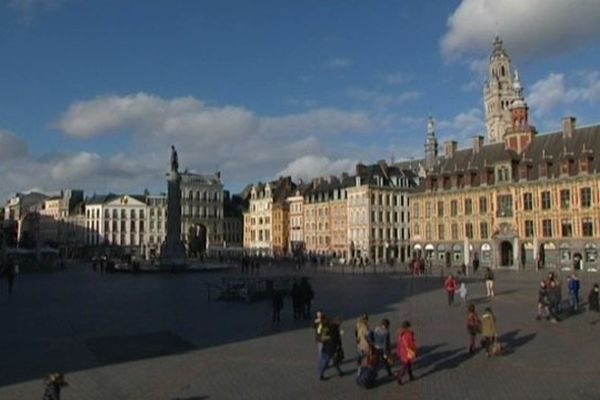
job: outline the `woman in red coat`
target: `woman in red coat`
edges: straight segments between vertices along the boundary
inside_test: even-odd
[[[447,291],[448,297],[448,305],[452,305],[454,301],[454,295],[457,288],[456,280],[454,278],[452,274],[450,274],[444,283],[445,290]]]
[[[414,338],[414,333],[410,328],[410,322],[405,320],[402,324],[402,328],[397,335],[397,355],[401,362],[401,367],[397,376],[397,383],[401,386],[403,376],[408,373],[410,381],[415,380],[412,371],[412,364],[416,357],[416,346]]]

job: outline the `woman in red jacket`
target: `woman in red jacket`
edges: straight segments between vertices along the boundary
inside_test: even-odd
[[[408,371],[409,378],[411,381],[415,379],[412,372],[412,364],[416,357],[416,346],[414,338],[414,333],[410,328],[410,321],[405,321],[401,324],[402,328],[397,335],[397,355],[401,362],[401,367],[397,376],[397,383],[401,386],[403,377]]]
[[[454,301],[454,295],[457,288],[456,280],[454,278],[452,274],[450,274],[444,283],[445,290],[447,291],[448,297],[448,305],[452,305]]]

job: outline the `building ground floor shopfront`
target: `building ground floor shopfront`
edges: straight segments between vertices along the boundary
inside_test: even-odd
[[[600,243],[590,240],[554,240],[529,238],[521,239],[516,237],[500,235],[492,239],[483,241],[475,241],[415,242],[411,243],[411,258],[424,259],[429,265],[445,267],[467,265],[472,266],[474,261],[478,261],[480,267],[517,269],[554,268],[573,268],[579,270],[599,269],[598,250]]]

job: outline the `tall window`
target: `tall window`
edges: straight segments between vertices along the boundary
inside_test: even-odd
[[[465,226],[465,234],[467,238],[472,239],[473,239],[473,227],[472,223],[466,223]]]
[[[541,208],[544,210],[549,210],[551,207],[551,192],[549,191],[543,191],[541,194]]]
[[[444,215],[444,202],[442,201],[438,201],[437,206],[437,211],[438,217],[443,217]]]
[[[524,193],[523,196],[523,206],[524,210],[528,211],[533,209],[533,198],[532,193]]]
[[[479,200],[479,210],[480,214],[484,214],[487,213],[487,198],[482,196]]]
[[[546,219],[542,221],[542,229],[543,229],[542,233],[544,237],[552,237],[552,221],[548,219]]]
[[[593,236],[593,223],[591,218],[583,218],[582,221],[582,235],[585,237],[589,237]]]
[[[458,224],[454,223],[453,223],[451,227],[452,240],[458,240]]]
[[[487,222],[481,222],[480,225],[480,238],[483,239],[488,239],[488,226]]]
[[[432,238],[431,226],[428,222],[426,225],[426,240],[431,240]]]
[[[451,208],[450,212],[451,214],[451,216],[457,216],[458,209],[457,205],[457,201],[456,200],[452,200],[450,204]]]
[[[497,212],[497,216],[502,217],[508,217],[512,216],[513,207],[512,196],[513,195],[499,195],[497,198],[498,208]]]
[[[464,205],[465,215],[471,215],[472,213],[472,199],[465,199]]]
[[[561,222],[561,231],[562,237],[572,237],[573,233],[572,224],[571,220],[565,219],[564,218]]]
[[[419,203],[415,203],[413,210],[413,213],[415,218],[419,218],[420,210]]]
[[[591,207],[592,201],[591,188],[589,187],[583,187],[585,188],[581,188],[580,192],[581,196],[581,207],[582,207],[586,208]]]
[[[569,209],[570,207],[570,190],[568,189],[564,189],[560,191],[560,208],[563,209]]]
[[[438,227],[438,240],[445,240],[445,228],[444,224],[439,224]]]
[[[414,234],[416,235],[420,235],[420,229],[419,224],[415,224],[413,228]]]
[[[529,238],[534,236],[534,222],[531,220],[525,220],[525,226],[524,224],[525,233],[525,237],[527,237]]]

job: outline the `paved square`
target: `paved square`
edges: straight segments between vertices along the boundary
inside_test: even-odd
[[[381,398],[436,399],[600,399],[600,356],[598,316],[581,313],[556,324],[535,320],[538,281],[542,275],[531,272],[497,272],[497,297],[490,301],[481,298],[485,291],[481,280],[469,280],[469,296],[477,302],[479,313],[489,304],[496,312],[502,341],[506,347],[505,356],[489,359],[483,354],[469,355],[466,348],[465,309],[458,305],[448,308],[439,276],[414,278],[403,275],[342,275],[305,270],[316,292],[315,307],[343,318],[343,341],[347,358],[342,367],[348,373],[340,379],[332,370],[328,371],[329,380],[321,383],[317,378],[317,351],[310,323],[293,321],[289,297],[285,299],[281,326],[273,326],[270,321],[270,303],[265,301],[248,304],[231,302],[207,301],[205,282],[219,283],[224,273],[173,275],[99,275],[86,265],[51,274],[22,275],[17,282],[13,297],[9,298],[5,286],[0,287],[0,349],[0,399],[41,399],[43,375],[55,370],[64,371],[71,386],[63,391],[63,399],[336,399]],[[399,387],[381,372],[378,387],[367,391],[354,383],[354,321],[363,312],[369,313],[372,327],[384,317],[390,318],[394,331],[404,318],[412,321],[419,350],[415,382]],[[600,274],[581,274],[583,299]],[[262,268],[261,274],[293,274],[287,267]]]

